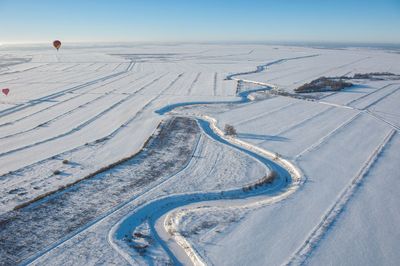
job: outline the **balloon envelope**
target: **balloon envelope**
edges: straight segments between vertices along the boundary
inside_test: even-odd
[[[54,42],[53,40],[53,46],[58,50],[61,46],[61,42],[59,40],[55,40]]]
[[[2,88],[2,93],[6,95],[7,96],[9,92],[9,89],[8,88],[4,88],[3,90]]]

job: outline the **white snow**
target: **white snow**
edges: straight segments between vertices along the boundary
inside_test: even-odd
[[[287,196],[268,194],[253,198],[251,202],[267,201],[260,205],[238,204],[228,199],[193,203],[189,200],[157,219],[154,233],[150,221],[143,221],[137,229],[152,235],[161,234],[159,241],[149,247],[149,255],[142,257],[133,251],[123,250],[113,234],[127,217],[134,217],[141,207],[162,198],[187,197],[194,193],[202,193],[203,197],[224,191],[237,190],[258,180],[271,170],[249,155],[203,133],[198,144],[195,155],[183,170],[147,187],[139,188],[137,197],[61,241],[57,241],[43,253],[37,252],[33,265],[79,265],[145,263],[157,256],[156,264],[169,262],[169,254],[163,250],[163,243],[188,264],[187,254],[199,254],[198,262],[217,265],[277,265],[288,264],[333,265],[398,265],[400,258],[396,249],[399,244],[399,180],[400,80],[351,80],[357,85],[339,92],[314,93],[312,101],[260,92],[250,96],[254,101],[242,102],[236,93],[238,80],[245,80],[252,89],[267,86],[291,92],[297,87],[321,76],[351,76],[356,73],[389,72],[400,74],[400,54],[391,51],[364,48],[324,49],[305,47],[243,44],[239,45],[211,44],[136,44],[138,45],[66,46],[57,52],[45,47],[0,47],[0,88],[10,88],[9,96],[0,95],[0,215],[11,211],[14,207],[73,183],[114,162],[137,153],[161,121],[172,115],[199,117],[212,121],[212,129],[219,134],[226,124],[232,124],[238,132],[237,138],[225,137],[228,141],[245,149],[274,159],[295,176],[296,188]],[[174,238],[188,246],[187,252],[176,246],[162,228],[170,220],[183,238]],[[157,114],[157,110],[169,105],[192,102],[197,104],[175,108],[170,114]],[[53,175],[54,170],[60,170],[64,175]],[[208,105],[203,102],[225,102]],[[231,74],[233,80],[225,80]],[[61,163],[66,158],[70,163]]]

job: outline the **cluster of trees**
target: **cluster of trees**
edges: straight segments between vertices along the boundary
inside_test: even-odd
[[[353,84],[349,82],[344,81],[340,78],[338,79],[336,78],[322,77],[317,79],[303,85],[299,87],[294,90],[296,93],[308,93],[312,92],[333,91],[338,91],[344,89],[344,88],[353,86]]]
[[[385,76],[389,76],[393,77],[394,76],[399,76],[389,72],[370,72],[372,73],[359,74],[361,73],[354,74],[353,79],[377,79],[377,77]]]
[[[321,77],[303,85],[293,90],[297,93],[321,92],[326,91],[336,91],[341,90],[347,87],[351,87],[353,84],[349,82],[343,80],[360,79],[381,80],[385,79],[395,80],[400,79],[400,75],[397,75],[393,73],[387,72],[373,72],[369,73],[357,73],[353,75],[353,77],[348,76],[332,77]]]

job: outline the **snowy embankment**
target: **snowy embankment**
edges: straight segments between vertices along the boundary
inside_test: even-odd
[[[171,236],[175,243],[180,246],[181,251],[184,251],[193,265],[206,265],[199,255],[192,246],[179,231],[179,218],[184,216],[194,208],[208,207],[213,206],[220,206],[232,208],[253,208],[260,207],[267,204],[273,204],[287,197],[296,190],[301,183],[301,174],[298,168],[287,160],[277,156],[273,153],[231,136],[226,136],[217,126],[217,121],[209,116],[202,117],[208,121],[213,132],[221,138],[231,143],[265,157],[269,159],[269,167],[273,161],[282,166],[289,174],[284,177],[279,173],[277,178],[291,178],[292,181],[284,180],[290,184],[279,193],[271,193],[275,188],[269,188],[265,191],[253,191],[249,193],[248,197],[254,197],[244,201],[237,200],[241,198],[244,193],[243,189],[233,197],[234,200],[226,200],[225,196],[229,191],[221,191],[225,195],[217,201],[211,202],[212,198],[206,197],[207,201],[200,204],[195,204],[195,206],[187,205],[164,215],[158,223],[157,229],[159,234],[164,236],[163,240],[167,242],[171,249],[175,248],[176,255],[180,253],[172,243],[167,241]],[[266,194],[266,197],[257,197],[261,193]],[[163,229],[165,231],[160,233]],[[179,257],[183,260],[185,258]]]
[[[252,156],[264,164],[276,174],[276,180],[270,180],[271,184],[265,184],[246,191],[243,186],[232,190],[222,190],[214,192],[207,192],[207,191],[174,195],[157,199],[148,203],[117,224],[110,233],[109,240],[116,250],[129,261],[132,261],[135,254],[128,243],[133,241],[131,237],[132,233],[144,220],[149,219],[153,238],[163,241],[161,245],[167,252],[173,261],[182,263],[186,260],[185,256],[189,257],[190,261],[196,265],[203,265],[201,258],[186,240],[180,233],[175,223],[169,222],[163,222],[164,219],[172,219],[168,212],[176,213],[175,209],[185,207],[186,210],[194,203],[203,202],[200,204],[208,206],[214,204],[209,201],[217,201],[213,203],[224,206],[253,208],[277,202],[287,197],[297,189],[301,181],[301,175],[298,169],[288,161],[260,148],[230,136],[225,136],[223,132],[216,126],[216,120],[206,116],[199,122],[204,132],[215,140],[236,148]],[[166,241],[172,237],[176,244]],[[162,216],[160,223],[156,221]],[[186,255],[181,255],[183,251]],[[198,203],[195,207],[199,207]],[[160,226],[162,223],[164,227]]]

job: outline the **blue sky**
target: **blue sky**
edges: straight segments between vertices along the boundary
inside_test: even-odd
[[[27,42],[46,42],[57,38],[69,42],[83,42],[100,41],[107,42],[130,41],[243,41],[247,42],[260,41],[360,42],[375,43],[400,43],[400,0],[361,1],[351,0],[274,0],[165,0],[57,0],[0,0],[0,43]]]

